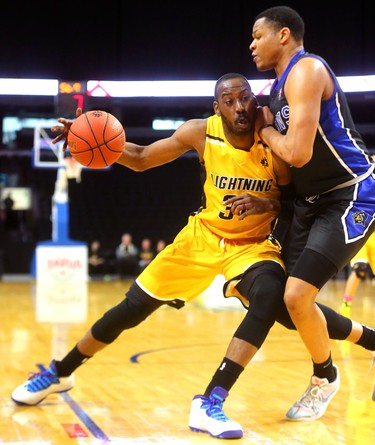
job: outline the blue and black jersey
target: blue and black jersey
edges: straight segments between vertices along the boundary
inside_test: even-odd
[[[325,60],[318,56],[302,50],[293,57],[280,79],[276,79],[271,89],[270,98],[270,108],[274,116],[274,126],[280,133],[284,134],[288,131],[289,119],[289,106],[284,93],[284,86],[291,68],[302,58],[311,57],[319,59],[326,67],[331,74],[334,84],[334,91],[330,99],[321,102],[319,124],[314,143],[312,159],[301,168],[292,167],[293,180],[297,194],[302,197],[315,196],[333,190],[354,184],[372,173],[374,168],[373,162],[362,138],[355,127],[346,97],[339,84],[333,72]]]

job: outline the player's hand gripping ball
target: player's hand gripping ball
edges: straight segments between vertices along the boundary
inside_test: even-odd
[[[99,110],[93,110],[80,115],[71,125],[68,135],[68,147],[71,154],[79,163],[87,167],[97,169],[104,168],[116,162],[120,156],[125,146],[126,140],[125,132],[123,127],[116,117],[109,113]]]

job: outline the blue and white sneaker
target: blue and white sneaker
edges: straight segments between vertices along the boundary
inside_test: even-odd
[[[192,401],[189,422],[189,427],[192,431],[199,432],[205,432],[216,438],[229,439],[241,438],[243,435],[242,427],[236,422],[229,419],[225,414],[222,408],[223,403],[228,395],[228,393],[223,387],[215,387],[209,396],[198,395],[194,397]]]
[[[36,405],[46,398],[49,394],[63,392],[70,390],[74,385],[74,375],[72,374],[67,377],[58,377],[54,360],[52,360],[48,368],[38,373],[32,373],[28,380],[13,391],[11,397],[14,402],[21,405],[29,405],[31,406]]]
[[[321,379],[315,376],[311,377],[310,383],[306,390],[299,400],[296,401],[294,405],[290,408],[286,414],[286,419],[294,421],[312,421],[318,419],[324,415],[329,403],[340,387],[340,376],[339,371],[336,365],[332,365],[335,367],[337,375],[335,381],[329,383],[326,378]]]

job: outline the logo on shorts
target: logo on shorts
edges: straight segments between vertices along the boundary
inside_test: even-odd
[[[316,202],[320,197],[320,195],[315,195],[311,196],[305,197],[305,201],[309,203],[310,204],[312,204]]]
[[[365,226],[366,218],[367,220],[366,215],[364,211],[356,211],[352,216],[353,220],[355,224],[359,224],[363,226]]]

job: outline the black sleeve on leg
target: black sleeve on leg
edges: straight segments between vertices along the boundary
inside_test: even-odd
[[[351,331],[352,327],[352,320],[340,314],[331,308],[320,303],[316,303],[323,313],[326,319],[328,332],[331,339],[340,340],[345,340],[349,335]],[[296,328],[292,321],[285,304],[284,304],[279,307],[277,315],[276,321],[288,329],[292,330],[296,330]]]
[[[104,343],[109,344],[113,342],[124,330],[132,328],[144,321],[149,315],[166,302],[155,299],[148,295],[134,282],[130,288],[125,299],[121,302],[107,311],[101,318],[94,323],[91,329],[92,334],[95,339]]]
[[[283,296],[285,285],[285,273],[282,267],[277,263],[270,261],[265,261],[257,264],[248,270],[236,286],[236,288],[250,303],[248,310],[242,322],[235,332],[234,336],[243,340],[255,346],[259,349],[263,343],[275,321],[279,306],[283,304]]]

